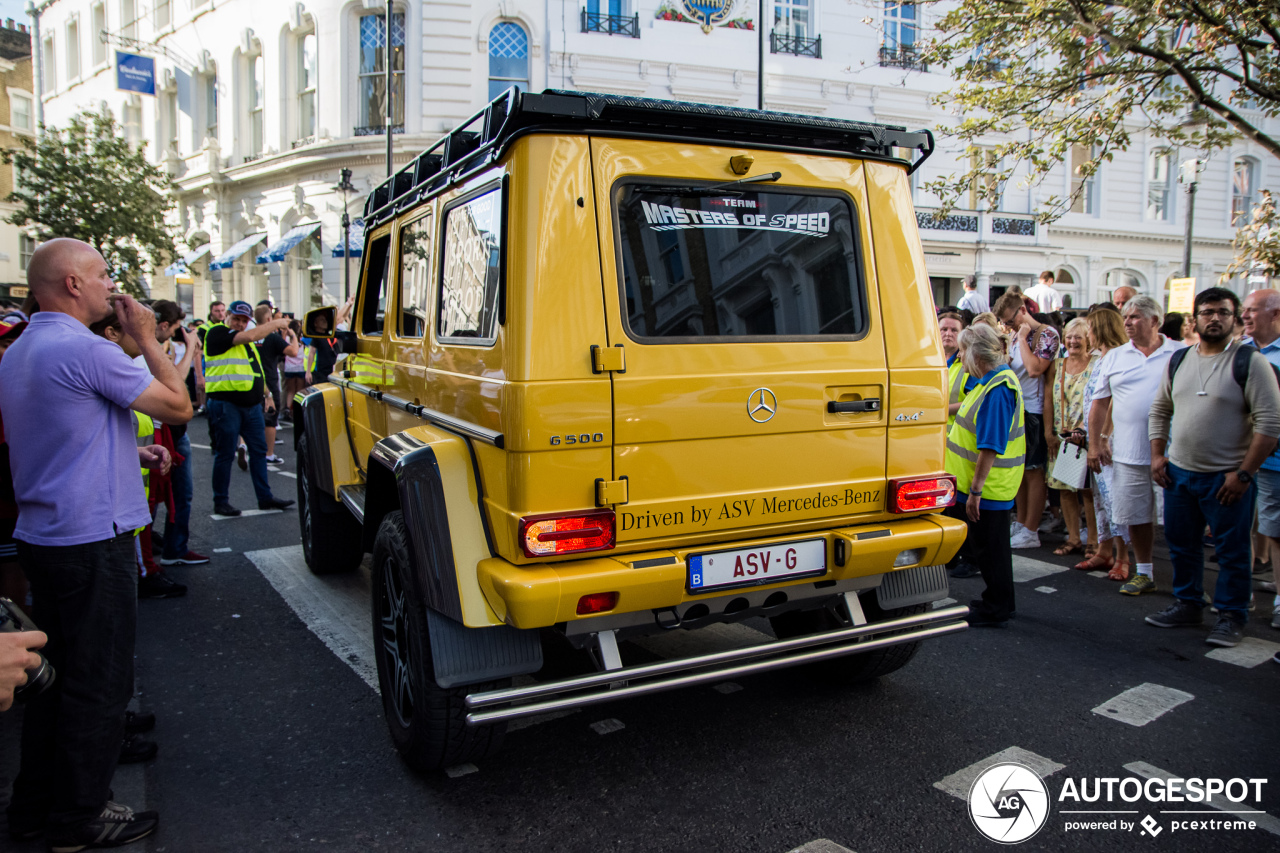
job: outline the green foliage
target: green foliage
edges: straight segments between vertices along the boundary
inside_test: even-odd
[[[19,207],[7,221],[28,228],[39,242],[55,237],[72,237],[90,244],[101,252],[119,285],[134,296],[142,296],[141,275],[176,255],[173,235],[165,221],[165,213],[173,207],[173,183],[167,173],[147,160],[142,147],[135,151],[124,138],[110,112],[77,114],[65,129],[46,127],[38,142],[24,138],[22,150],[0,151],[3,162],[15,165],[22,179],[8,200]]]
[[[1259,203],[1254,208],[1250,221],[1240,228],[1234,240],[1235,256],[1222,278],[1223,282],[1236,275],[1247,276],[1251,274],[1260,274],[1275,278],[1280,277],[1280,216],[1277,212],[1276,202],[1271,192],[1263,189]]]
[[[1280,159],[1280,141],[1266,134],[1259,116],[1280,116],[1280,6],[1271,0],[962,0],[938,22],[938,36],[925,48],[924,61],[950,66],[956,84],[937,98],[961,118],[951,134],[967,143],[969,170],[926,184],[949,210],[971,191],[994,207],[1005,184],[1017,173],[1023,186],[1037,186],[1064,161],[1073,169],[1073,190],[1068,196],[1051,195],[1036,212],[1041,221],[1052,221],[1068,211],[1089,176],[1145,132],[1202,156],[1245,136]],[[1090,156],[1071,164],[1072,147],[1078,145]]]

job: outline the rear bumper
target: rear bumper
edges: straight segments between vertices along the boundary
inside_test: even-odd
[[[816,582],[866,580],[857,586],[866,589],[880,585],[877,576],[900,569],[944,563],[952,558],[965,538],[964,523],[938,514],[873,525],[736,542],[717,543],[714,547],[637,553],[544,564],[516,565],[498,557],[484,560],[478,564],[479,585],[494,612],[508,624],[522,630],[578,621],[577,607],[580,597],[593,593],[616,592],[620,595],[612,614],[668,609],[707,599],[706,595],[691,595],[687,590],[686,557],[695,553],[821,537],[826,541],[828,571],[824,577],[755,586],[741,591],[745,594],[807,586]],[[911,561],[895,567],[895,561],[906,552],[911,552]]]

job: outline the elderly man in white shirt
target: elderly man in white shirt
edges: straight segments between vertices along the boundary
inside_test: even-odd
[[[1062,310],[1063,304],[1063,298],[1061,293],[1053,287],[1055,280],[1055,274],[1051,271],[1046,270],[1039,275],[1039,283],[1025,291],[1025,295],[1035,301],[1042,312],[1049,313]]]
[[[1124,323],[1129,342],[1108,352],[1095,368],[1096,389],[1089,415],[1089,467],[1098,473],[1105,464],[1113,465],[1113,511],[1115,523],[1128,525],[1136,558],[1136,573],[1120,589],[1121,593],[1135,596],[1155,590],[1152,566],[1154,538],[1155,496],[1150,467],[1151,463],[1148,418],[1172,353],[1184,345],[1167,339],[1157,331],[1164,318],[1160,304],[1148,296],[1137,296],[1127,302],[1124,309]],[[1108,446],[1103,436],[1109,405],[1114,429]]]
[[[976,280],[974,276],[966,276],[963,282],[964,293],[956,306],[963,310],[969,310],[975,315],[989,311],[990,307],[986,299],[977,290]]]

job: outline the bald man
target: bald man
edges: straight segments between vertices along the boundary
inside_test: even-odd
[[[1280,368],[1280,291],[1268,288],[1251,292],[1244,300],[1241,314],[1244,330],[1248,338],[1275,367]],[[1269,540],[1273,571],[1276,567],[1275,561],[1280,552],[1280,448],[1265,460],[1256,476],[1257,490],[1257,532]],[[1280,593],[1273,600],[1272,628],[1280,629]],[[1280,663],[1280,651],[1274,657],[1275,662]]]
[[[1112,302],[1123,314],[1125,305],[1130,300],[1136,296],[1138,292],[1135,288],[1126,285],[1117,288],[1113,291],[1112,298]]]
[[[151,834],[159,822],[155,812],[136,813],[108,801],[108,793],[125,734],[125,710],[132,694],[137,598],[134,531],[150,523],[140,467],[164,470],[171,460],[160,445],[138,447],[130,408],[167,423],[183,424],[193,415],[184,384],[156,338],[154,311],[117,292],[107,264],[97,250],[78,240],[56,239],[42,244],[30,258],[27,284],[42,308],[0,361],[0,405],[10,452],[19,517],[14,535],[33,598],[33,619],[50,637],[45,653],[59,674],[52,687],[31,702],[24,716],[21,765],[7,814],[14,838],[35,838],[43,831],[50,849],[123,844]],[[119,346],[92,334],[87,326],[114,313],[145,358],[146,368],[134,364]]]

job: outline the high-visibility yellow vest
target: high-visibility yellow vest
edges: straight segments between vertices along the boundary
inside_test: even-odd
[[[958,355],[948,367],[948,385],[949,391],[948,406],[961,402],[965,399],[964,387],[968,379],[968,375],[963,366],[961,359]],[[955,414],[948,412],[948,432],[955,419]]]
[[[982,497],[994,501],[1007,501],[1015,498],[1024,473],[1025,451],[1026,447],[1022,391],[1016,375],[1005,364],[990,379],[971,390],[965,398],[948,433],[946,445],[945,470],[957,478],[957,490],[969,494],[979,457],[976,414],[990,390],[1000,386],[1010,387],[1016,395],[1015,414],[1011,424],[1005,451],[998,455],[984,483]]]
[[[374,387],[391,384],[393,370],[387,363],[364,355],[355,355],[348,357],[344,365],[345,371],[352,381],[367,387]]]
[[[137,445],[140,448],[155,444],[155,425],[153,419],[148,415],[138,412],[131,412],[135,424]],[[149,500],[149,469],[142,466],[141,470],[144,487],[144,492]]]
[[[265,376],[256,346],[250,344],[239,344],[216,356],[205,353],[205,363],[206,393],[210,394],[223,392],[246,391],[252,390],[256,376]],[[209,331],[220,328],[226,328],[225,324],[215,324]],[[255,363],[258,371],[254,372]]]

